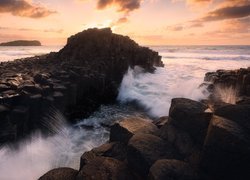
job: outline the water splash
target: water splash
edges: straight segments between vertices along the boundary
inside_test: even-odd
[[[172,98],[177,97],[183,97],[190,98],[195,100],[199,100],[207,97],[208,95],[205,86],[201,87],[199,86],[202,81],[198,78],[189,77],[181,72],[179,75],[177,70],[175,74],[171,74],[172,72],[168,71],[167,67],[165,68],[158,68],[154,74],[146,73],[145,74],[137,73],[137,70],[129,69],[127,73],[124,77],[119,91],[118,100],[122,103],[133,102],[135,101],[146,109],[150,115],[154,117],[158,117],[168,115],[168,111],[171,103]]]
[[[230,86],[230,87],[219,86],[215,86],[215,91],[214,89],[215,94],[215,98],[216,97],[222,101],[226,103],[232,104],[236,104],[237,99],[238,95],[238,90],[234,87]]]
[[[46,116],[44,123],[49,130],[49,132],[56,133],[54,136],[44,136],[39,131],[32,134],[29,139],[26,140],[19,143],[19,149],[10,145],[6,145],[0,149],[0,180],[32,180],[37,179],[47,171],[59,167],[71,167],[75,169],[79,169],[79,164],[80,156],[85,152],[106,142],[109,137],[109,128],[106,127],[115,121],[115,120],[130,116],[143,116],[131,107],[117,105],[111,106],[103,106],[89,118],[83,120],[73,127],[67,124],[65,119],[59,111],[51,110]]]

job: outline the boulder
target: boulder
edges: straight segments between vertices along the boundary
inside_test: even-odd
[[[118,122],[111,126],[110,135],[110,141],[118,141],[122,142],[127,143],[129,140],[133,135],[138,133],[153,134],[157,135],[159,131],[157,127],[151,121],[147,120],[137,117],[130,117],[132,118],[123,119],[122,121]]]
[[[50,76],[48,73],[36,73],[38,74],[34,75],[34,81],[37,83],[46,85],[49,84],[48,78],[49,80]]]
[[[201,165],[202,169],[216,179],[246,179],[250,178],[250,174],[249,170],[250,164],[250,141],[247,134],[242,127],[235,122],[218,116],[213,116],[209,126],[208,132],[204,144]]]
[[[158,137],[151,134],[146,134],[138,133],[133,136],[129,141],[128,146],[128,151],[127,158],[129,166],[142,176],[145,177],[148,175],[149,168],[153,165],[154,162],[160,159],[169,159],[178,158],[179,156],[175,149],[173,148],[171,144],[166,141],[165,141]]]
[[[220,108],[218,108],[215,112],[216,115],[220,116],[233,121],[237,123],[247,130],[249,133],[250,135],[250,105],[248,104],[242,105],[230,105],[224,106]]]
[[[166,124],[160,128],[160,137],[166,140],[172,144],[178,151],[181,154],[185,157],[186,157],[191,154],[194,150],[195,149],[195,145],[190,135],[184,131],[177,128],[174,125],[170,124]]]
[[[212,114],[204,111],[207,109],[207,106],[202,103],[188,99],[184,98],[174,98],[173,100],[172,98],[171,106],[169,112],[169,116],[171,117],[169,120],[169,124],[173,125],[177,128],[186,132],[191,135],[192,138],[194,142],[198,145],[202,145],[207,131],[208,125],[210,121]]]
[[[168,122],[169,117],[168,116],[165,116],[161,117],[158,119],[152,122],[159,128],[160,128]]]
[[[81,156],[80,165],[80,169],[85,165],[96,157],[98,156],[111,157],[121,161],[124,161],[126,158],[127,153],[127,149],[126,145],[120,142],[111,142],[113,143],[108,143],[104,144],[99,147],[95,148],[88,152],[86,152]]]
[[[149,174],[149,180],[192,180],[198,179],[197,173],[194,171],[188,163],[182,161],[171,159],[163,159],[155,162],[150,169]]]
[[[84,180],[82,179],[91,180],[105,180],[109,179],[116,180],[131,180],[135,179],[134,177],[127,167],[126,164],[118,160],[108,157],[95,157],[94,159],[90,161],[85,165],[82,168],[79,172],[76,178],[76,180]]]
[[[39,178],[39,180],[75,180],[76,176],[78,173],[78,171],[70,168],[59,168],[51,170]]]

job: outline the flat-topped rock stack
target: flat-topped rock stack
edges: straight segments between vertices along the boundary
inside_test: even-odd
[[[212,112],[206,104],[188,99],[182,98],[175,98],[172,101],[169,113],[169,117],[160,118],[159,121],[152,121],[136,117],[133,117],[120,120],[111,126],[110,137],[110,141],[105,144],[84,153],[81,157],[79,170],[60,168],[52,170],[42,176],[39,180],[46,180],[50,179],[57,180],[73,180],[92,179],[105,180],[109,179],[118,180],[140,180],[144,179],[153,180],[166,180],[170,179],[179,180],[219,180],[223,179],[232,180],[239,179],[241,180],[250,178],[250,131],[249,126],[250,118],[249,113],[244,115],[245,119],[241,117],[241,111],[235,111],[233,116],[228,116],[227,111],[216,112]]]
[[[51,53],[46,55],[0,63],[0,118],[1,122],[0,129],[0,143],[17,139],[34,129],[44,127],[43,119],[45,114],[49,112],[52,107],[61,110],[70,120],[86,117],[101,104],[114,102],[118,92],[118,88],[121,82],[123,76],[129,67],[133,67],[137,65],[142,66],[146,72],[154,72],[154,66],[163,66],[160,56],[155,52],[147,48],[141,47],[128,37],[121,36],[113,33],[108,27],[104,29],[89,29],[79,33],[69,38],[65,47],[57,53]]]

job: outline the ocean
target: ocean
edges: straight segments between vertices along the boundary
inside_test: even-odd
[[[50,52],[55,52],[61,49],[64,46],[0,46],[0,62],[7,61],[11,61],[15,59],[30,57],[39,55],[46,54]]]
[[[0,150],[0,179],[9,180],[17,180],[24,179],[29,180],[36,179],[52,168],[69,166],[78,170],[80,156],[87,151],[106,142],[109,137],[109,129],[106,127],[111,124],[116,120],[124,117],[135,116],[147,116],[153,119],[168,115],[171,99],[177,97],[184,97],[196,100],[200,100],[205,98],[209,95],[205,88],[199,86],[203,81],[205,73],[219,69],[236,69],[250,66],[250,46],[151,46],[151,48],[160,53],[165,64],[165,68],[157,68],[154,74],[147,73],[145,74],[138,73],[140,68],[129,69],[122,82],[116,104],[108,106],[101,106],[93,115],[86,119],[80,120],[79,123],[73,126],[69,126],[60,112],[54,111],[48,113],[48,118],[57,119],[59,123],[53,127],[57,134],[50,137],[44,137],[38,132],[34,133],[29,140],[24,141],[20,143],[20,147],[16,150],[9,146],[2,147]],[[37,55],[59,50],[63,46],[51,47],[0,47],[0,60],[4,61]],[[139,108],[134,106],[135,101]]]

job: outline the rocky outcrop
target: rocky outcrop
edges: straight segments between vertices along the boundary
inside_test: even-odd
[[[171,159],[164,159],[156,161],[150,169],[149,176],[148,180],[165,180],[169,179],[188,180],[194,180],[198,179],[198,177],[196,173],[188,163],[182,161]]]
[[[125,119],[120,122],[116,122],[115,124],[111,126],[110,135],[110,140],[113,141],[120,141],[126,143],[128,143],[129,139],[135,134],[141,133],[146,134],[155,134],[155,136],[158,132],[158,131],[157,127],[148,120],[142,119],[143,118],[134,117],[136,118],[131,118]]]
[[[216,180],[225,179],[229,180],[240,179],[250,179],[249,169],[250,165],[250,139],[248,127],[243,125],[250,121],[250,117],[247,113],[249,111],[241,107],[238,109],[234,107],[230,107],[225,109],[218,109],[218,112],[207,112],[207,105],[191,100],[183,98],[174,98],[172,102],[168,117],[163,117],[155,122],[138,118],[123,119],[117,122],[111,127],[110,142],[83,154],[81,158],[80,170],[77,177],[86,178],[93,177],[103,179],[126,179],[128,178],[138,180],[144,179],[161,180],[169,179],[182,180]],[[110,161],[109,166],[102,161]],[[117,177],[118,171],[121,176]],[[160,124],[158,127],[153,124]]]
[[[105,29],[89,29],[79,33],[69,38],[65,47],[57,53],[51,53],[46,55],[18,60],[12,62],[0,63],[0,115],[1,119],[0,132],[0,143],[16,139],[26,134],[36,128],[45,129],[43,120],[45,114],[49,112],[51,108],[56,108],[65,114],[71,122],[77,118],[83,118],[89,116],[100,104],[111,103],[115,101],[122,78],[129,67],[142,66],[146,72],[152,72],[155,66],[162,66],[161,58],[158,53],[137,44],[132,40],[126,37],[112,33],[110,29]]]
[[[203,170],[207,172],[217,179],[243,179],[243,177],[248,178],[250,177],[249,169],[250,165],[250,142],[249,135],[244,131],[243,127],[238,124],[232,120],[223,118],[218,116],[214,116],[210,123],[203,149],[202,156],[201,165]]]
[[[142,179],[163,180],[167,179],[184,180],[218,180],[225,179],[229,180],[242,179],[250,179],[249,169],[250,165],[250,128],[249,124],[250,120],[250,103],[245,102],[237,104],[220,103],[217,107],[211,105],[211,100],[199,102],[184,98],[173,98],[169,112],[169,117],[162,117],[155,121],[151,121],[136,117],[124,119],[117,122],[111,126],[110,138],[110,142],[83,154],[81,158],[81,162],[79,174],[81,174],[81,169],[88,169],[91,163],[91,168],[96,170],[88,173],[88,177],[92,176],[95,177],[95,172],[99,172],[98,166],[96,162],[100,162],[99,158],[113,158],[112,161],[122,163],[121,179],[127,179],[123,176],[126,171],[130,179],[140,180]],[[111,169],[101,164],[102,174],[106,172],[112,172],[108,175],[104,174],[102,179],[120,179],[116,176],[117,171],[112,169],[118,167],[114,164]],[[238,72],[246,72],[243,69]],[[222,85],[228,87],[229,84]],[[218,71],[219,74],[224,71]]]
[[[210,72],[206,73],[204,80],[208,86],[208,90],[211,92],[210,101],[211,106],[215,109],[218,107],[224,106],[226,104],[224,103],[235,104],[249,104],[250,102],[250,67],[248,68],[243,68],[236,70],[218,70],[215,72]]]
[[[36,40],[31,41],[27,40],[18,40],[16,41],[7,42],[3,43],[0,43],[0,46],[41,46],[41,42],[40,42]]]

